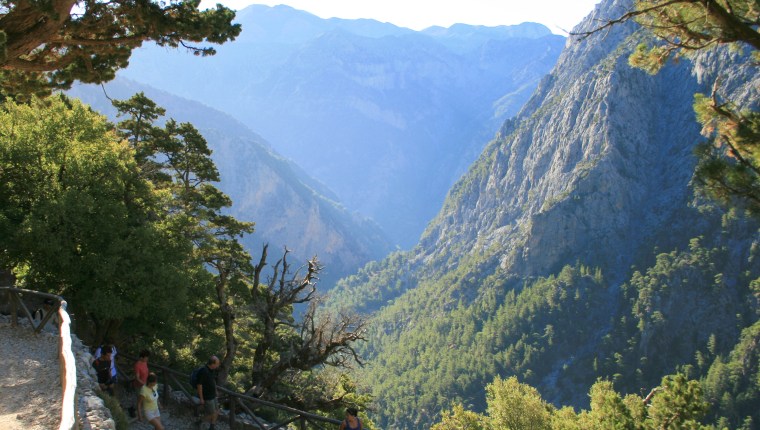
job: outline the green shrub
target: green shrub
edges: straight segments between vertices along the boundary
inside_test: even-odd
[[[128,430],[128,426],[129,422],[128,418],[117,399],[103,392],[98,392],[99,397],[103,399],[105,405],[110,411],[113,419],[115,420],[116,430]]]

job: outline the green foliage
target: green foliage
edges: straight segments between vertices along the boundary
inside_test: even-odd
[[[187,44],[202,43],[220,44],[234,39],[241,31],[239,24],[231,24],[235,16],[233,11],[220,5],[213,9],[202,11],[198,9],[201,0],[161,2],[122,1],[116,2],[78,2],[71,0],[51,2],[17,2],[2,0],[0,6],[0,52],[0,96],[22,96],[48,93],[53,89],[68,88],[76,80],[91,83],[104,82],[113,79],[117,70],[126,67],[132,51],[146,41],[152,41],[160,46],[185,47],[197,55],[213,55],[216,51],[210,47],[198,47]]]
[[[703,127],[703,134],[710,140],[698,146],[696,150],[699,160],[696,172],[697,177],[709,194],[720,201],[730,205],[744,205],[756,215],[760,214],[760,140],[760,113],[753,111],[741,111],[730,103],[719,101],[714,94],[712,98],[702,94],[696,94],[694,108],[698,119]]]
[[[628,430],[711,429],[700,422],[707,410],[707,403],[703,400],[699,382],[687,379],[682,373],[664,377],[660,386],[655,388],[647,398],[643,399],[635,395],[628,396],[624,399],[616,392],[609,381],[599,381],[590,389],[591,410],[577,413],[571,408],[556,409],[545,402],[535,388],[518,382],[514,377],[503,380],[498,377],[486,387],[488,402],[487,414],[483,416],[470,412],[459,406],[443,415],[443,420],[431,428],[436,430],[459,429],[478,429],[485,428],[519,430],[541,429],[554,430],[604,430],[615,429]]]
[[[654,47],[640,46],[632,59],[636,66],[654,73],[658,72],[671,58],[690,57],[702,51],[720,45],[745,44],[755,50],[760,49],[760,36],[756,29],[760,21],[760,13],[755,2],[749,0],[705,1],[683,0],[635,0],[635,10],[612,22],[618,22],[633,18],[640,24],[648,29],[662,42]]]
[[[258,284],[259,268],[255,273],[250,258],[237,239],[252,231],[253,225],[224,214],[232,201],[213,185],[220,179],[204,137],[191,125],[168,120],[163,127],[154,125],[164,111],[141,93],[126,101],[114,103],[126,118],[116,128],[77,101],[58,97],[21,104],[6,100],[0,113],[0,181],[0,267],[14,273],[26,287],[64,295],[77,315],[81,335],[94,344],[111,337],[127,352],[131,339],[140,338],[139,348],[150,346],[156,357],[190,367],[224,350],[221,383],[231,374],[231,382],[244,390],[250,389],[251,359],[236,360],[238,346],[246,353],[259,350],[264,340],[271,354],[255,364],[278,366],[268,374],[267,395],[307,408],[322,406],[330,413],[346,401],[367,406],[368,396],[348,391],[349,382],[336,383],[314,369],[346,351],[332,336],[343,332],[327,332],[319,321],[309,320],[321,329],[312,340],[295,327],[294,304],[308,302],[313,292],[310,282],[299,283],[285,280],[288,270],[284,257],[277,264],[271,285]],[[275,325],[274,336],[265,339],[260,329],[271,320]],[[303,295],[290,284],[311,292]],[[356,340],[348,335],[341,342]],[[263,312],[274,308],[274,316]]]
[[[743,330],[739,341],[727,357],[718,356],[701,382],[705,393],[706,399],[712,406],[711,416],[715,419],[721,418],[733,428],[740,428],[744,422],[750,421],[756,423],[760,423],[760,410],[756,407],[760,401],[760,322],[755,322],[753,325]]]
[[[757,30],[760,19],[760,12],[755,1],[747,0],[706,1],[680,0],[674,1],[656,0],[638,0],[634,3],[637,9],[612,22],[618,22],[633,18],[653,33],[659,39],[656,43],[639,45],[629,59],[630,64],[655,75],[672,58],[691,57],[717,46],[725,45],[738,51],[747,47],[751,52],[751,57],[745,60],[755,65],[760,57],[760,34]],[[696,171],[696,176],[704,191],[709,195],[731,206],[745,206],[757,215],[760,214],[760,116],[754,107],[749,111],[744,110],[732,100],[720,94],[720,81],[715,81],[712,96],[697,93],[694,108],[698,120],[703,127],[703,135],[709,140],[696,148],[699,164]]]
[[[651,401],[644,424],[646,429],[698,429],[703,428],[699,421],[704,417],[708,410],[708,403],[703,400],[701,388],[698,381],[689,380],[681,373],[663,378],[659,391],[655,393]]]
[[[464,409],[463,405],[455,405],[451,411],[447,411],[442,414],[442,418],[440,422],[432,426],[430,430],[486,430],[490,428],[486,420],[486,417]]]
[[[113,102],[120,114],[126,117],[118,126],[121,135],[130,143],[145,178],[150,179],[156,188],[167,196],[165,207],[161,215],[169,230],[179,238],[193,245],[185,263],[187,268],[195,268],[197,275],[207,271],[209,276],[198,276],[196,285],[201,297],[212,295],[215,301],[205,304],[211,309],[208,318],[222,318],[225,356],[221,360],[220,381],[226,381],[236,356],[238,343],[235,337],[235,307],[243,306],[248,288],[245,277],[252,269],[250,258],[238,239],[253,231],[253,224],[239,221],[222,212],[231,206],[232,201],[213,184],[221,180],[205,139],[191,123],[180,123],[170,118],[162,128],[153,124],[165,111],[141,93],[126,101]]]
[[[652,75],[657,74],[664,65],[664,61],[667,57],[665,48],[661,46],[650,47],[647,45],[642,43],[637,46],[634,52],[630,55],[629,60],[630,65],[641,69]]]
[[[513,430],[551,430],[551,425],[550,415],[554,409],[544,401],[536,389],[525,384],[519,383],[514,376],[504,380],[497,377],[493,382],[486,387],[488,407],[487,412],[493,428]]]
[[[385,310],[376,320],[369,336],[372,348],[364,351],[373,364],[357,376],[371,385],[381,412],[390,422],[380,422],[383,426],[394,427],[394,420],[409,423],[415,418],[421,420],[413,428],[424,428],[426,420],[433,420],[435,411],[450,409],[457,403],[472,405],[482,411],[486,401],[477,393],[493,374],[502,373],[520,375],[525,381],[535,381],[534,376],[549,373],[556,365],[551,357],[572,355],[578,343],[591,342],[597,335],[597,327],[606,323],[606,303],[608,293],[600,272],[582,266],[565,268],[559,275],[533,281],[522,286],[499,273],[477,281],[484,265],[479,259],[460,264],[457,270],[404,295],[387,309],[389,315],[402,316],[391,320],[384,318]],[[585,378],[594,378],[590,371],[590,363],[569,361],[559,370],[559,374],[588,374]],[[427,295],[428,289],[437,293]]]
[[[394,252],[379,262],[370,262],[356,273],[340,280],[331,293],[329,307],[336,309],[349,309],[358,312],[368,312],[376,310],[384,304],[392,301],[404,293],[414,284],[414,280],[409,278],[409,273],[412,272],[408,259],[408,252]],[[349,289],[355,289],[358,285],[366,292],[362,295],[349,294]]]
[[[595,427],[600,429],[633,430],[635,425],[632,415],[627,406],[619,394],[614,391],[611,381],[599,381],[592,386],[590,392],[591,404],[590,418],[595,423]]]
[[[130,329],[139,332],[148,328],[153,315],[161,315],[171,321],[173,315],[184,310],[187,275],[182,265],[187,244],[179,241],[152,219],[162,202],[149,183],[141,179],[131,150],[113,134],[105,120],[78,102],[56,97],[46,101],[34,100],[29,106],[6,102],[0,114],[0,180],[5,185],[0,195],[2,242],[0,246],[0,265],[16,270],[28,287],[65,295],[74,307],[98,323],[100,329],[104,332],[126,320],[147,322],[143,324],[129,324]]]
[[[106,408],[108,408],[115,423],[116,430],[127,430],[129,427],[129,420],[118,399],[104,392],[97,391],[98,396],[102,399]]]
[[[663,371],[673,372],[679,364],[694,364],[703,373],[716,355],[729,350],[738,338],[740,329],[754,320],[745,298],[750,293],[748,287],[751,277],[746,274],[758,272],[757,261],[749,256],[751,241],[738,248],[732,237],[751,237],[755,228],[751,222],[725,217],[722,234],[712,239],[710,244],[703,238],[692,239],[688,251],[674,251],[657,255],[654,265],[644,273],[636,271],[622,288],[622,301],[631,314],[619,317],[600,351],[598,369],[605,375],[618,375],[615,380],[621,386],[632,387],[650,386],[657,382]]]
[[[356,372],[356,378],[372,388],[381,427],[426,428],[458,404],[479,414],[486,410],[485,398],[479,392],[494,375],[514,376],[539,390],[553,404],[585,408],[588,400],[579,393],[589,389],[599,377],[622,393],[617,399],[610,398],[602,410],[624,428],[644,420],[645,412],[630,394],[658,384],[665,373],[678,371],[680,365],[692,365],[691,377],[702,377],[719,354],[727,354],[738,340],[741,328],[757,320],[755,291],[750,287],[760,272],[760,260],[756,259],[757,223],[734,210],[723,214],[713,206],[701,209],[705,217],[705,237],[692,238],[683,249],[649,256],[625,283],[610,288],[600,268],[591,268],[578,263],[548,277],[519,280],[492,266],[489,254],[472,254],[442,274],[430,268],[427,274],[409,262],[410,254],[400,254],[385,262],[375,263],[345,283],[340,295],[349,293],[357,304],[366,293],[375,301],[375,294],[393,299],[375,315],[367,347],[361,350],[371,365]],[[556,418],[571,428],[590,428],[587,421],[594,418],[593,411],[571,417],[566,411]],[[339,296],[334,303],[347,299]]]

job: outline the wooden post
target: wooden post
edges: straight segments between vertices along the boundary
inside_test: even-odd
[[[234,430],[236,427],[236,400],[235,396],[230,396],[229,417],[229,426],[231,430]]]
[[[8,293],[8,299],[10,303],[11,307],[11,323],[12,327],[17,327],[18,323],[17,319],[18,317],[18,312],[17,301],[14,296],[17,293],[8,290],[7,295]]]
[[[164,383],[163,386],[163,392],[162,396],[164,404],[168,404],[169,398],[169,381],[168,374],[165,370],[161,370],[161,377]]]

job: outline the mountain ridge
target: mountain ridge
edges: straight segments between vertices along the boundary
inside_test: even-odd
[[[539,80],[552,67],[566,39],[537,24],[496,27],[461,26],[419,32],[369,20],[322,19],[287,7],[257,6],[239,10],[238,19],[245,29],[235,43],[221,46],[216,56],[203,59],[202,69],[194,58],[149,46],[134,52],[130,65],[121,75],[190,99],[196,99],[233,116],[266,138],[279,153],[291,159],[335,192],[346,206],[375,220],[402,249],[414,243],[443,200],[445,193],[482,149],[482,142],[492,135],[503,119],[516,113]]]
[[[653,386],[662,376],[682,366],[708,368],[693,359],[707,349],[710,333],[698,330],[702,325],[723,340],[721,353],[729,353],[742,328],[754,323],[749,281],[760,275],[754,250],[760,240],[756,223],[710,205],[693,189],[694,145],[703,140],[692,107],[695,92],[711,92],[713,76],[724,75],[726,97],[757,105],[760,77],[741,53],[719,50],[668,66],[655,77],[628,66],[627,57],[647,35],[631,22],[568,44],[550,75],[544,78],[518,115],[506,121],[465,175],[452,187],[438,215],[431,221],[415,248],[370,264],[339,283],[328,306],[354,309],[372,315],[373,329],[363,353],[371,365],[356,376],[374,390],[382,425],[388,428],[422,429],[438,420],[440,412],[460,403],[480,412],[485,408],[483,387],[496,377],[517,376],[520,381],[535,386],[552,404],[588,408],[587,390],[599,377],[614,380],[623,392]],[[631,1],[609,0],[601,3],[574,31],[590,30],[630,9]]]
[[[102,87],[89,85],[77,85],[67,94],[79,98],[114,121],[119,120],[109,98],[126,99],[141,91],[167,110],[165,119],[172,118],[180,122],[191,122],[203,135],[213,152],[212,157],[220,172],[221,178],[220,189],[232,198],[231,213],[238,218],[256,222],[254,235],[244,237],[242,241],[252,255],[259,253],[266,242],[276,249],[287,248],[292,251],[292,261],[305,261],[316,255],[326,267],[321,281],[328,286],[368,261],[384,256],[393,249],[383,231],[370,220],[358,214],[350,212],[337,200],[337,196],[290,161],[277,154],[265,140],[242,124],[225,114],[203,105],[123,78],[118,78]]]

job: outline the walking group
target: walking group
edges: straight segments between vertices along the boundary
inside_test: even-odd
[[[131,417],[136,417],[139,421],[149,423],[156,430],[163,430],[164,426],[162,422],[159,406],[158,379],[155,373],[149,371],[148,364],[150,354],[149,350],[142,350],[134,366],[134,378],[131,382],[131,388],[135,390],[134,405],[128,408]],[[219,367],[220,361],[216,356],[212,356],[205,365],[195,370],[191,378],[194,392],[198,395],[192,401],[203,410],[202,428],[214,430],[218,416],[218,408],[215,370]],[[101,391],[113,396],[118,373],[115,363],[116,349],[111,343],[98,347],[94,352],[94,359],[92,365],[96,372],[98,385]]]

